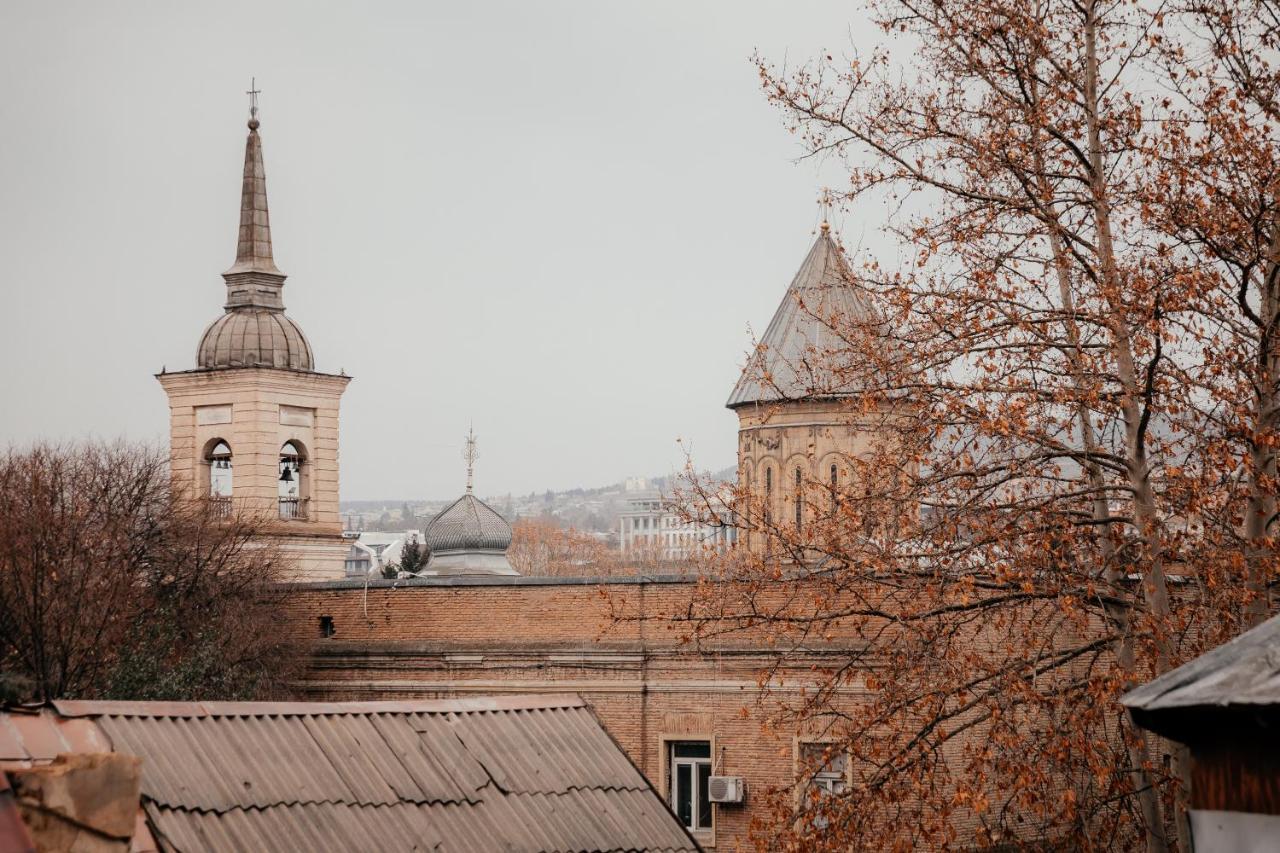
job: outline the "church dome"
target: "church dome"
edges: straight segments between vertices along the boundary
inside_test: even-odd
[[[267,367],[309,371],[314,369],[313,352],[300,327],[281,311],[247,308],[237,308],[221,316],[206,329],[198,345],[197,362],[200,369],[247,367]]]
[[[505,519],[481,500],[467,493],[437,515],[428,525],[425,532],[426,543],[433,555],[454,551],[490,551],[505,552],[512,540],[512,528]]]

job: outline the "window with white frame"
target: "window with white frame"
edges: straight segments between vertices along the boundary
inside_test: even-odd
[[[703,741],[673,741],[668,744],[668,763],[670,778],[670,803],[672,809],[685,827],[692,831],[710,831],[712,827],[712,813],[708,787],[711,774],[711,742]]]
[[[824,795],[836,795],[846,791],[848,776],[848,766],[847,755],[838,745],[822,742],[807,742],[800,744],[800,767],[801,777],[808,787],[814,788]]]
[[[812,825],[818,829],[826,828],[829,820],[821,805],[822,800],[842,794],[848,787],[848,754],[837,745],[825,742],[801,742],[799,746],[798,764],[799,780],[807,807],[816,807],[816,813],[811,817]]]

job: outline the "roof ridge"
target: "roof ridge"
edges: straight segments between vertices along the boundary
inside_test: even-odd
[[[49,704],[63,717],[92,717],[96,716],[201,718],[210,717],[325,716],[400,713],[438,714],[457,713],[476,713],[517,710],[543,710],[586,707],[586,702],[576,694],[537,694],[445,699],[376,701],[320,702],[191,701],[187,702],[113,700],[57,700]]]
[[[166,803],[158,800],[144,792],[142,798],[147,803],[168,811],[189,814],[214,815],[222,816],[233,813],[265,812],[271,809],[316,806],[346,806],[360,808],[389,808],[401,806],[427,806],[438,805],[466,807],[477,807],[485,805],[483,799],[468,800],[438,799],[426,799],[418,800],[401,797],[392,802],[382,802],[336,799],[284,800],[263,804],[242,805],[238,804],[226,807],[205,807]]]
[[[608,784],[604,785],[569,785],[564,790],[554,791],[504,791],[503,796],[551,796],[560,797],[588,791],[603,792],[644,792],[649,790],[648,785],[621,785]]]

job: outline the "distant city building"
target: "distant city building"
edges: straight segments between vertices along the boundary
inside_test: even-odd
[[[629,492],[640,492],[649,490],[647,478],[641,477],[630,477],[625,479],[624,484],[624,491]]]
[[[374,568],[377,564],[377,557],[373,550],[357,540],[351,542],[351,546],[344,564],[345,575],[351,577],[366,576],[373,572]]]
[[[677,560],[686,559],[708,550],[723,551],[733,546],[738,538],[727,509],[713,521],[689,521],[682,516],[673,502],[654,490],[630,496],[619,518],[619,538],[621,550],[625,557],[644,555],[663,560]]]
[[[379,575],[386,566],[400,563],[405,546],[412,542],[424,543],[425,539],[421,531],[411,530],[396,532],[362,531],[354,535],[350,533],[343,534],[351,546],[345,562],[345,573],[348,577],[361,576],[372,573]]]

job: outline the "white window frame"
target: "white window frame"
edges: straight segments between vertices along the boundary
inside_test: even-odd
[[[713,838],[715,818],[715,805],[709,801],[709,790],[706,798],[708,802],[707,816],[709,821],[706,825],[698,825],[699,780],[698,767],[703,764],[708,768],[707,777],[714,774],[714,738],[689,735],[663,738],[667,777],[667,788],[668,802],[672,812],[679,820],[679,807],[677,790],[679,767],[686,766],[690,767],[690,814],[692,826],[686,825],[686,829],[699,838]],[[708,757],[676,757],[676,747],[685,744],[706,744]]]
[[[812,775],[805,754],[807,748],[824,749],[838,745],[838,741],[825,738],[807,738],[797,736],[794,741],[794,763],[795,795],[797,807],[805,803],[808,790],[815,787],[823,792],[825,796],[836,796],[848,790],[852,784],[852,760],[848,752],[844,752],[844,770],[821,770]],[[825,821],[820,819],[814,822],[817,829],[825,828]],[[840,790],[836,790],[836,785],[840,785]],[[832,755],[832,761],[838,756]]]

